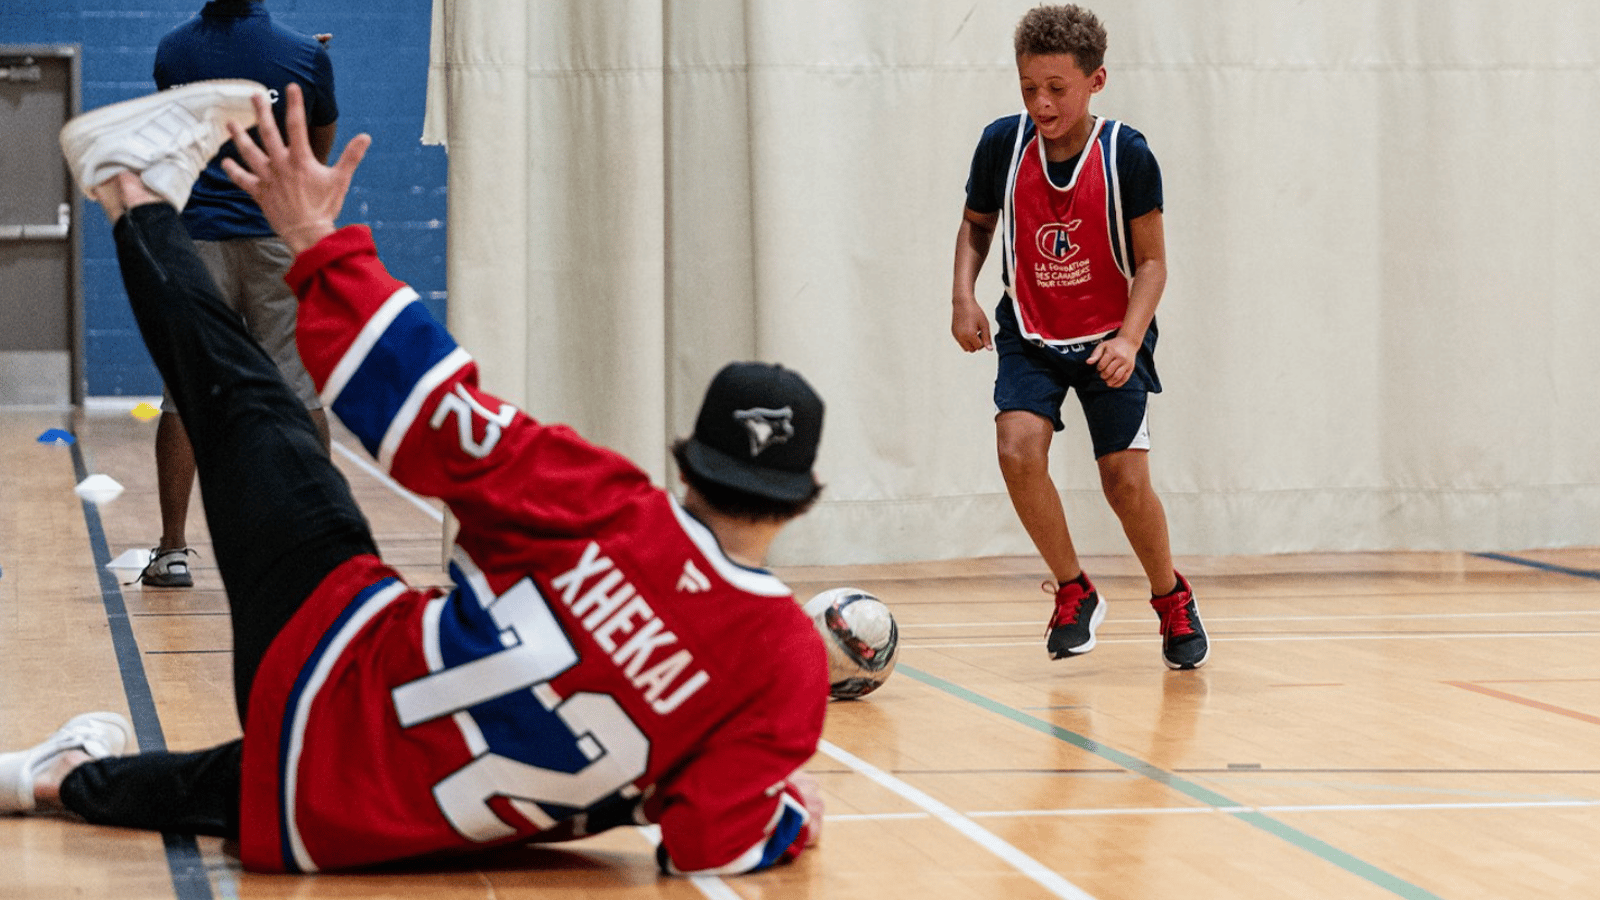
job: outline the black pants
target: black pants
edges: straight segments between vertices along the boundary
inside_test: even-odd
[[[343,477],[325,453],[302,402],[283,381],[274,363],[224,302],[171,205],[160,203],[133,207],[115,224],[114,233],[124,284],[144,342],[176,402],[193,447],[206,517],[230,608],[233,644],[235,697],[241,723],[245,725],[251,683],[268,645],[326,575],[353,555],[377,552],[370,530]],[[234,836],[238,829],[240,746],[236,741],[199,753],[152,753],[97,761],[80,766],[63,781],[61,795],[66,807],[97,824]]]

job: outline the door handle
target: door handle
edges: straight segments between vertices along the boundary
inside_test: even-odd
[[[57,240],[66,239],[70,233],[71,219],[71,204],[63,203],[58,206],[58,221],[54,224],[0,225],[0,241]]]

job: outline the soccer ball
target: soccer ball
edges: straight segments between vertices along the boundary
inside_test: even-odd
[[[871,594],[856,588],[842,587],[821,592],[804,604],[804,609],[814,622],[826,646],[829,664],[830,694],[834,699],[856,699],[871,693],[885,682],[894,669],[898,645],[897,625],[887,605]]]

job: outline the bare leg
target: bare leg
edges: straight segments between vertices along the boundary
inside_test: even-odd
[[[328,418],[325,409],[307,410],[325,452],[331,452],[331,432]]]
[[[1083,572],[1071,538],[1059,494],[1048,470],[1048,458],[1053,432],[1051,422],[1032,413],[1020,411],[1005,411],[996,418],[999,463],[1014,510],[1057,583],[1065,583],[1078,577]]]
[[[1148,464],[1148,452],[1143,450],[1124,450],[1102,456],[1098,462],[1104,494],[1121,523],[1132,549],[1149,579],[1152,596],[1166,594],[1176,587],[1176,577],[1172,560],[1167,522],[1162,504],[1152,485]]]
[[[64,809],[60,799],[60,785],[67,775],[81,765],[90,761],[94,758],[82,750],[73,750],[62,754],[46,769],[35,778],[32,788],[37,809],[59,811]]]
[[[163,412],[158,423],[156,438],[156,465],[162,532],[158,551],[187,548],[186,522],[196,474],[193,451],[181,418],[177,414]]]
[[[150,191],[137,174],[130,172],[122,172],[96,186],[92,191],[94,199],[100,204],[111,222],[116,223],[129,207],[148,203],[163,202],[160,197]]]

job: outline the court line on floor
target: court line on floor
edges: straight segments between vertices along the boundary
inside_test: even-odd
[[[1436,775],[1480,777],[1493,775],[1552,776],[1578,775],[1583,776],[1600,775],[1600,769],[1588,768],[1490,768],[1468,767],[1457,768],[1421,767],[1259,767],[1255,765],[1231,765],[1227,768],[1187,767],[1174,769],[1175,772],[1196,774],[1261,775],[1288,775],[1311,774],[1334,775],[1374,774],[1383,775]]]
[[[850,767],[874,782],[914,804],[1009,864],[1056,896],[1076,900],[1095,900],[1092,896],[1056,872],[1003,839],[975,823],[969,817],[879,768],[823,739],[818,748],[821,752]]]
[[[744,900],[741,896],[719,876],[712,876],[696,875],[689,878],[692,885],[704,896],[711,900]]]
[[[1600,616],[1600,609],[1555,610],[1429,613],[1335,614],[1319,615],[1247,616],[1220,616],[1206,615],[1204,619],[1208,626],[1223,622],[1236,623],[1274,623],[1308,621],[1422,620],[1435,621],[1481,618],[1511,618],[1589,616]],[[927,629],[961,629],[1017,627],[1036,628],[1037,620],[1027,620],[930,623],[898,623],[901,632]],[[1102,625],[1152,625],[1154,620],[1147,617],[1136,618],[1106,619]]]
[[[1506,554],[1492,552],[1472,553],[1475,557],[1503,562],[1525,567],[1592,580],[1600,580],[1600,571],[1570,567]]]
[[[1434,632],[1407,634],[1367,634],[1311,633],[1300,635],[1274,634],[1226,634],[1227,643],[1244,642],[1355,641],[1416,640],[1484,640],[1545,638],[1600,637],[1600,631],[1555,631],[1551,632]],[[899,645],[901,649],[926,649],[931,650],[1021,647],[1035,647],[1040,642],[1036,639],[1021,639],[1013,641],[982,641],[935,643],[902,640]],[[1160,642],[1159,634],[1146,637],[1110,638],[1102,636],[1096,639],[1098,644],[1146,644]],[[1209,629],[1214,639],[1219,635],[1215,630]]]
[[[1134,808],[1096,808],[1017,810],[978,810],[965,812],[966,816],[976,819],[989,818],[1074,817],[1223,814],[1253,811],[1263,813],[1366,812],[1513,810],[1563,808],[1600,808],[1600,800],[1575,800],[1433,803],[1346,804],[1290,804],[1226,807],[1202,806]],[[924,812],[898,812],[894,813],[856,813],[825,816],[825,822],[870,821],[931,818],[931,814]]]
[[[1187,779],[1080,734],[990,699],[954,683],[902,663],[897,670],[928,686],[994,714],[1077,747],[1123,768],[1141,775],[1279,838],[1379,887],[1408,900],[1442,900],[1437,895],[1306,833]]]
[[[121,589],[116,577],[108,567],[112,557],[97,504],[82,498],[81,504],[102,601],[132,724],[140,751],[162,751],[166,749],[164,734]],[[162,839],[175,894],[178,900],[212,900],[214,893],[194,835],[162,833]],[[76,483],[81,483],[89,475],[80,440],[71,446]]]
[[[1497,699],[1503,700],[1533,709],[1559,715],[1592,724],[1600,724],[1600,717],[1488,687],[1473,682],[1455,681],[1444,681],[1445,684]]]
[[[1171,772],[1184,775],[1223,775],[1248,776],[1253,783],[1261,783],[1261,775],[1433,775],[1481,777],[1494,775],[1543,776],[1600,776],[1600,768],[1507,768],[1331,767],[1264,767],[1255,763],[1231,764],[1224,768],[1210,767],[1176,767]],[[1012,776],[1127,776],[1132,774],[1119,767],[964,767],[955,768],[898,768],[899,773],[923,777],[953,775]],[[1065,707],[1021,707],[1024,712],[1040,709],[1087,709],[1083,706]],[[1576,799],[1564,797],[1518,798],[1528,802],[1556,799],[1563,800]],[[1398,789],[1390,783],[1370,787],[1386,790]],[[1366,787],[1346,784],[1345,787]],[[1429,790],[1445,790],[1434,787]]]

